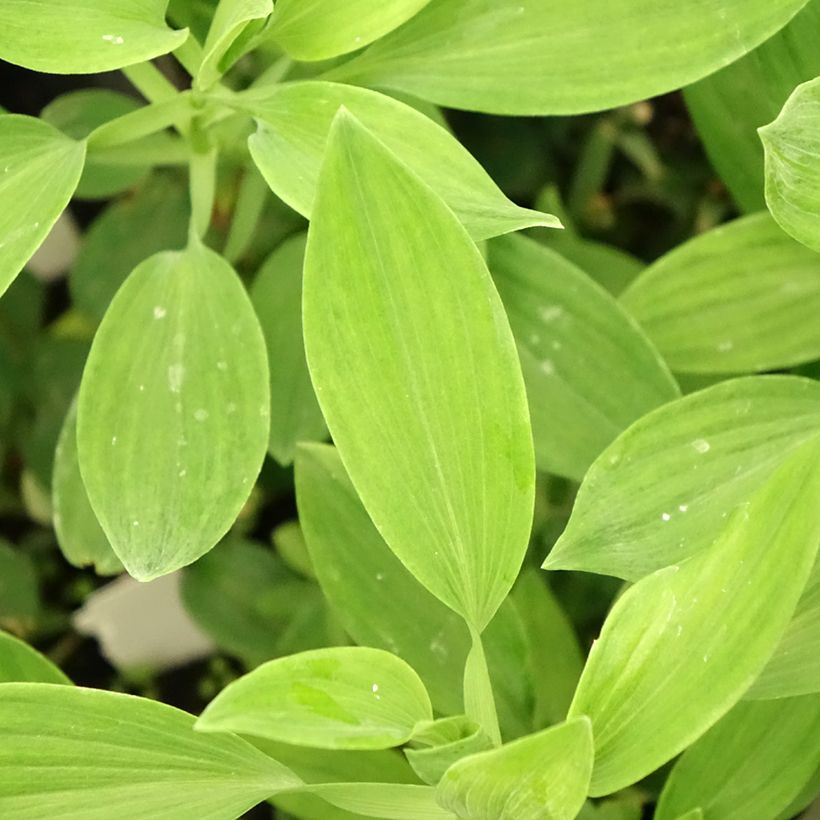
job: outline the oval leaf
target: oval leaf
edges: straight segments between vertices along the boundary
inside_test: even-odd
[[[36,682],[71,685],[71,681],[55,664],[24,642],[0,629],[0,682]]]
[[[438,802],[466,820],[573,820],[578,814],[586,799],[593,762],[593,740],[589,721],[585,718],[579,718],[537,733],[490,751],[480,753],[460,760],[447,771],[437,787]]]
[[[326,436],[326,426],[312,386],[305,356],[302,329],[302,273],[306,236],[301,234],[286,240],[268,258],[257,275],[250,290],[251,299],[265,337],[270,368],[271,423],[268,449],[273,457],[285,467],[293,461],[297,442],[321,440]]]
[[[633,282],[620,298],[623,304],[639,322],[674,371],[684,373],[716,373],[731,374],[779,369],[820,358],[820,324],[816,321],[820,308],[820,256],[789,238],[765,212],[728,223],[691,240],[662,257]]]
[[[197,243],[180,253],[160,253],[138,266],[117,294],[96,334],[80,388],[77,438],[82,475],[92,507],[116,554],[134,577],[147,581],[192,562],[213,547],[230,527],[250,493],[264,457],[268,435],[269,396],[264,340],[249,300],[236,274],[223,259]]]
[[[448,131],[412,107],[377,92],[336,83],[309,81],[282,85],[240,95],[237,103],[257,119],[258,131],[248,141],[253,158],[272,190],[298,212],[309,218],[312,213],[320,169],[333,119],[340,107],[345,107],[434,190],[453,210],[474,238],[481,239],[537,225],[561,227],[556,217],[516,206],[506,197],[482,168]]]
[[[608,448],[590,469],[579,491],[569,524],[543,566],[549,569],[579,569],[636,580],[657,569],[674,564],[704,549],[725,524],[730,511],[745,501],[797,447],[820,433],[820,384],[795,377],[767,376],[727,381],[657,409],[633,425]]]
[[[367,45],[400,25],[424,7],[431,0],[393,0],[387,3],[374,3],[370,0],[347,0],[343,3],[333,0],[277,0],[275,14],[272,20],[271,37],[295,60],[322,60],[353,51]]]
[[[171,51],[183,43],[188,31],[173,31],[165,25],[165,11],[169,0],[63,0],[57,5],[36,0],[4,0],[0,9],[0,59],[40,72],[63,74],[99,73],[141,62]]]
[[[0,296],[4,292],[42,242],[68,203],[78,184],[84,163],[85,145],[68,138],[46,123],[33,117],[3,114],[0,118]],[[3,18],[4,11],[0,11],[0,30],[7,36]]]
[[[425,687],[410,666],[388,652],[364,647],[341,647],[315,650],[268,662],[228,686],[211,702],[197,722],[197,729],[209,732],[233,731],[299,745],[330,749],[383,749],[403,744],[409,739],[417,722],[432,719],[432,710]]]
[[[3,742],[0,746],[0,815],[18,820],[41,820],[45,817],[96,820],[118,816],[144,820],[231,820],[277,791],[301,785],[299,777],[240,738],[232,736],[203,736],[193,731],[194,717],[158,702],[117,693],[41,683],[0,683],[0,723],[3,727]]]
[[[469,237],[443,202],[345,111],[338,117],[329,144],[309,235],[304,284],[304,327],[309,367],[328,426],[359,496],[388,545],[426,587],[480,630],[487,624],[514,582],[527,546],[533,506],[534,465],[525,392],[511,332],[483,260]]]
[[[608,794],[636,782],[691,744],[738,701],[765,665],[786,628],[811,571],[820,538],[820,512],[816,503],[820,488],[820,446],[816,439],[797,451],[749,501],[734,513],[728,526],[709,548],[680,565],[663,569],[633,585],[614,605],[590,654],[569,713],[591,717],[595,742],[595,765],[590,792],[593,796]]]
[[[771,36],[805,5],[807,0],[704,0],[683,6],[673,0],[575,0],[557,5],[553,0],[501,3],[484,0],[437,0],[399,29],[329,76],[400,90],[448,107],[512,115],[572,114],[606,109],[670,91],[694,81],[735,60]]]
[[[499,237],[489,244],[488,265],[500,293],[516,339],[528,394],[537,465],[542,470],[580,480],[593,460],[630,424],[650,410],[680,395],[676,384],[660,356],[632,318],[605,291],[571,263],[549,249],[521,236]]]
[[[674,820],[699,806],[707,816],[728,820],[772,820],[790,804],[820,764],[820,695],[766,702],[738,704],[681,757],[673,769],[663,789],[654,820]]]
[[[759,131],[765,150],[765,194],[768,207],[780,226],[793,237],[815,251],[820,251],[820,138],[817,133],[820,126],[820,77],[801,85],[793,91],[777,118]]]

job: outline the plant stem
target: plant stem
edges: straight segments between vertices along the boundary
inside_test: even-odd
[[[252,241],[268,192],[268,187],[265,181],[253,167],[247,169],[241,181],[229,232],[223,254],[226,259],[232,264],[244,254]]]
[[[195,38],[191,34],[182,45],[173,51],[174,55],[191,77],[196,75],[202,60],[202,48]]]
[[[465,713],[484,728],[494,745],[501,746],[501,739],[496,708],[487,664],[480,633],[474,626],[468,624],[472,641],[472,646],[467,658],[464,675],[464,701]]]
[[[213,207],[215,191],[217,150],[209,144],[206,133],[201,132],[198,121],[193,120],[190,139],[191,151],[189,164],[190,178],[191,219],[189,233],[190,238],[202,239],[210,224]]]
[[[95,149],[106,148],[132,142],[148,135],[173,126],[186,128],[191,112],[189,101],[189,92],[175,93],[174,97],[145,106],[101,125],[88,136],[88,146]]]
[[[127,78],[149,103],[163,102],[172,99],[179,93],[175,86],[150,62],[144,62],[134,65],[125,67],[121,70]]]

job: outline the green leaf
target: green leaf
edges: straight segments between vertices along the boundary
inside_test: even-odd
[[[417,729],[412,739],[412,746],[404,749],[404,754],[420,778],[429,785],[436,785],[450,766],[463,757],[490,749],[493,745],[490,739],[479,725],[465,716],[455,716],[434,721],[422,729]]]
[[[52,481],[53,520],[58,543],[65,558],[76,567],[92,566],[99,575],[115,574],[122,571],[122,563],[114,553],[91,507],[80,472],[77,450],[76,433],[76,400],[68,411],[56,448]]]
[[[462,619],[425,589],[393,554],[372,523],[359,500],[335,449],[326,445],[304,445],[299,448],[296,463],[296,483],[299,512],[307,544],[322,590],[348,633],[358,644],[383,648],[401,657],[417,671],[429,691],[435,709],[445,715],[462,712],[461,679],[471,640]],[[529,730],[532,692],[528,675],[521,674],[526,662],[526,642],[518,615],[509,602],[505,601],[483,635],[503,736],[516,736]]]
[[[820,564],[817,564],[798,605],[793,618],[776,650],[761,674],[752,685],[745,695],[746,699],[760,699],[781,698],[820,692]]]
[[[272,190],[295,210],[309,218],[313,212],[320,169],[333,119],[340,107],[345,107],[440,196],[455,213],[476,240],[532,226],[561,227],[555,217],[515,205],[501,191],[483,169],[449,132],[410,106],[377,92],[335,83],[307,81],[274,86],[240,95],[235,102],[257,119],[257,132],[249,139],[250,153]]]
[[[783,368],[820,358],[820,328],[816,319],[820,306],[820,256],[793,240],[764,212],[731,222],[683,243],[650,266],[621,296],[622,303],[639,322],[675,372],[735,374]]]
[[[432,719],[432,709],[424,686],[412,668],[388,652],[364,647],[340,647],[310,651],[268,662],[228,686],[211,702],[197,722],[197,729],[208,732],[232,731],[294,744],[330,749],[381,749],[401,745],[409,739],[417,722]]]
[[[815,251],[820,251],[820,139],[817,134],[820,123],[820,77],[798,86],[787,100],[777,118],[759,131],[765,152],[765,194],[768,207],[777,222],[788,234]]]
[[[0,115],[0,238],[0,296],[4,292],[42,242],[68,203],[79,181],[85,157],[85,145],[68,138],[46,123],[32,117],[16,115]],[[5,38],[7,29],[3,20],[7,3],[0,12],[0,30]]]
[[[0,682],[38,682],[70,685],[71,681],[55,664],[24,642],[6,632],[0,631]]]
[[[820,386],[814,381],[784,376],[762,376],[726,381],[659,408],[634,424],[602,454],[588,472],[578,494],[570,521],[543,566],[549,569],[578,569],[636,580],[660,568],[677,563],[707,547],[734,508],[745,501],[797,447],[820,434]]]
[[[679,395],[679,390],[662,359],[632,318],[605,291],[571,263],[553,251],[521,236],[499,237],[489,244],[488,262],[516,338],[528,394],[537,465],[542,470],[580,480],[596,457],[630,424],[650,410]]]
[[[201,89],[206,89],[214,85],[227,70],[232,62],[232,47],[245,43],[249,31],[255,33],[274,9],[272,0],[219,0],[203,48],[202,59],[194,80],[194,86]]]
[[[786,628],[811,571],[820,538],[820,515],[815,502],[820,491],[819,447],[817,439],[795,452],[748,502],[735,511],[727,527],[707,549],[682,564],[662,569],[633,585],[614,605],[590,654],[569,713],[591,717],[595,742],[595,765],[590,792],[593,797],[608,794],[637,781],[682,751],[727,712],[742,696],[766,664]]]
[[[0,721],[5,735],[0,750],[0,815],[18,820],[109,820],[113,815],[143,820],[231,820],[275,792],[301,784],[297,775],[235,736],[204,736],[193,731],[194,717],[161,703],[122,694],[42,683],[4,683],[0,685]]]
[[[7,621],[16,622],[33,620],[40,610],[40,600],[37,576],[33,562],[28,554],[11,546],[5,539],[0,539],[0,622]]]
[[[335,784],[321,784],[306,786],[305,790],[317,795],[337,806],[359,815],[378,818],[382,820],[453,820],[453,815],[436,804],[435,790],[428,786],[379,783],[337,783]]]
[[[771,820],[790,804],[820,764],[820,695],[765,702],[738,704],[682,756],[673,769],[663,789],[654,820],[674,820],[699,806],[706,816],[729,820]]]
[[[91,505],[116,554],[134,577],[146,581],[185,566],[212,548],[230,527],[248,497],[264,457],[268,435],[269,398],[264,340],[249,300],[235,272],[216,254],[196,242],[184,251],[159,253],[137,267],[117,294],[97,332],[84,373],[79,397],[77,439],[81,471]]]
[[[444,203],[346,112],[336,122],[329,143],[308,240],[304,289],[304,325],[308,364],[325,418],[353,483],[374,523],[397,556],[429,590],[480,630],[487,624],[514,582],[526,549],[533,509],[534,467],[526,399],[512,334],[486,268],[474,244]]]
[[[370,0],[347,0],[343,3],[333,0],[277,0],[270,31],[273,39],[293,59],[307,61],[322,60],[353,51],[369,44],[400,25],[424,7],[431,0],[393,0],[387,3],[374,3]]]
[[[184,571],[180,588],[183,602],[188,612],[221,648],[241,658],[251,667],[285,653],[288,626],[305,612],[321,604],[316,586],[292,575],[271,550],[251,542],[229,537]]]
[[[511,115],[571,114],[607,109],[670,91],[705,76],[750,51],[781,28],[807,1],[789,0],[774,4],[767,0],[708,0],[684,6],[670,0],[576,0],[558,5],[552,0],[530,0],[518,3],[499,3],[488,0],[437,0],[400,28],[328,76],[403,91],[448,107]]]
[[[0,59],[40,72],[63,74],[84,74],[108,71],[144,61],[171,51],[183,43],[188,35],[187,30],[173,31],[166,26],[164,17],[168,0],[61,0],[58,6],[38,0],[4,0],[0,12]]]
[[[589,721],[585,718],[579,718],[510,743],[498,749],[467,757],[453,765],[444,776],[436,790],[439,802],[465,820],[572,820],[579,812],[586,798],[593,761],[593,740]]]
[[[817,49],[814,34],[820,27],[820,4],[815,1],[808,3],[786,27],[741,59],[685,89],[684,94],[688,107],[712,164],[728,187],[738,205],[747,213],[765,209],[764,190],[764,155],[757,129],[775,118],[794,87],[820,74],[820,54]]]
[[[180,249],[186,245],[190,212],[187,189],[170,177],[158,175],[150,180],[130,197],[116,201],[105,209],[93,222],[85,235],[79,252],[69,273],[69,286],[73,303],[92,319],[101,320],[114,296],[134,268],[141,262],[159,251]]]
[[[322,440],[327,434],[325,423],[314,392],[305,358],[302,330],[302,273],[306,236],[300,234],[286,240],[270,255],[257,274],[250,291],[251,299],[265,337],[270,368],[271,424],[268,451],[284,467],[293,461],[297,442]]]
[[[297,520],[291,520],[278,525],[271,533],[271,542],[287,567],[299,575],[316,580],[316,575],[302,531],[301,526]]]
[[[537,729],[563,721],[569,707],[583,667],[582,653],[571,623],[546,584],[536,570],[528,569],[523,572],[512,593],[516,608],[523,618],[527,630],[529,663],[532,669],[535,698],[535,713],[534,722]]]

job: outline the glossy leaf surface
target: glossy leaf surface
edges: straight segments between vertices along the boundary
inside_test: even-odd
[[[620,298],[623,304],[639,322],[674,371],[684,373],[714,373],[735,374],[783,368],[820,358],[820,324],[815,320],[820,309],[820,256],[786,235],[766,212],[734,221],[696,237],[662,257],[633,282]]]
[[[304,288],[304,328],[309,368],[328,426],[359,496],[388,545],[426,587],[480,630],[487,624],[512,585],[526,549],[532,515],[534,467],[525,392],[511,331],[485,265],[472,241],[443,202],[347,113],[338,118],[329,145],[308,240]]]
[[[557,5],[551,0],[528,0],[518,3],[499,3],[488,0],[436,0],[412,20],[333,73],[334,77],[400,90],[445,106],[501,114],[523,115],[568,114],[602,110],[649,97],[686,85],[737,59],[772,35],[805,5],[806,0],[788,0],[775,4],[764,0],[698,0],[682,6],[672,0],[581,0]]]
[[[309,218],[313,210],[320,168],[333,118],[343,105],[442,198],[456,214],[476,240],[532,226],[559,227],[558,219],[549,215],[520,207],[508,200],[483,169],[449,132],[412,107],[377,92],[336,83],[309,81],[282,85],[241,95],[238,103],[257,119],[258,131],[248,141],[253,158],[272,190],[299,213]]]
[[[48,124],[32,117],[16,115],[0,115],[0,295],[4,292],[42,242],[68,203],[78,184],[85,157],[85,145],[65,136]],[[0,11],[0,31],[5,31]]]
[[[264,340],[249,300],[235,272],[218,255],[196,243],[181,253],[160,253],[138,266],[117,294],[96,335],[84,374],[79,397],[77,438],[81,471],[91,504],[113,548],[129,572],[140,580],[148,580],[186,565],[209,550],[230,527],[250,493],[264,457],[268,435],[269,396]]]
[[[378,749],[401,745],[409,739],[416,724],[432,718],[432,709],[424,686],[414,671],[404,662],[387,652],[363,647],[343,647],[314,650],[268,662],[228,686],[211,702],[197,722],[197,728],[209,732],[233,731],[294,744],[331,749]]]
[[[820,487],[820,444],[809,442],[786,461],[748,503],[736,510],[724,532],[704,551],[681,564],[662,569],[632,586],[614,605],[589,656],[569,713],[591,717],[595,742],[595,763],[590,794],[599,797],[634,783],[690,745],[736,703],[763,668],[785,630],[809,576],[820,540],[820,518],[816,503]]]

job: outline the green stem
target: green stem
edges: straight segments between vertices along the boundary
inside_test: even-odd
[[[189,160],[190,148],[186,141],[168,134],[155,134],[132,143],[104,148],[94,152],[94,157],[107,165],[126,166],[164,166],[187,165]]]
[[[264,205],[268,190],[267,183],[254,168],[249,168],[243,177],[240,186],[228,236],[226,242],[223,255],[231,264],[235,263],[248,249],[255,233]]]
[[[293,62],[288,56],[283,56],[277,60],[264,71],[253,81],[249,87],[254,89],[261,88],[278,83],[283,81],[286,76],[293,66]]]
[[[103,124],[94,130],[88,137],[89,148],[100,149],[132,142],[153,133],[161,131],[171,126],[186,126],[191,115],[188,92],[175,93],[174,98],[150,104]]]
[[[189,35],[182,45],[173,51],[174,55],[191,77],[196,76],[202,61],[203,52],[201,46],[193,36]]]
[[[487,733],[494,745],[501,746],[501,739],[496,707],[480,632],[468,623],[472,640],[472,646],[467,658],[464,675],[464,705],[466,715],[481,725]]]
[[[121,70],[129,80],[148,102],[155,103],[166,101],[175,97],[179,93],[173,85],[150,61],[125,67]]]
[[[190,240],[203,238],[210,224],[213,208],[215,192],[217,150],[208,144],[207,135],[201,132],[195,119],[191,129],[190,182],[191,218],[189,233]]]

